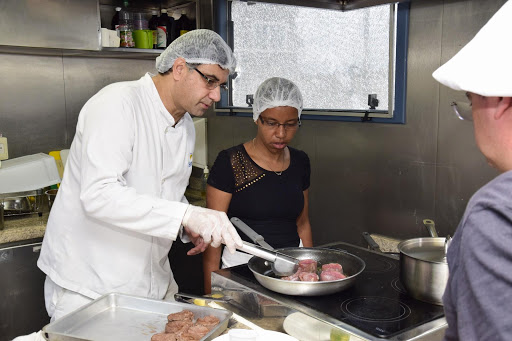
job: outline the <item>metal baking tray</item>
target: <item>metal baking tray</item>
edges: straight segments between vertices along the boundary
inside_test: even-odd
[[[115,293],[104,295],[79,309],[43,327],[43,334],[46,339],[52,341],[85,340],[104,341],[149,341],[154,334],[164,332],[167,321],[167,315],[184,310],[189,310],[193,312],[196,319],[209,315],[216,316],[220,320],[219,324],[200,340],[204,341],[211,340],[219,335],[226,329],[232,313],[229,311],[170,301],[155,300],[151,299]]]

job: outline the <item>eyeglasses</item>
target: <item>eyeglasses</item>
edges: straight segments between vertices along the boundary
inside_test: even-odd
[[[461,120],[469,121],[473,121],[472,112],[472,107],[471,103],[465,102],[456,102],[454,101],[450,104],[453,110],[457,117]]]
[[[207,89],[212,90],[213,90],[218,87],[219,87],[223,90],[228,90],[228,88],[227,84],[221,84],[220,81],[212,79],[206,76],[200,71],[197,68],[189,66],[189,68],[190,68],[196,71],[203,77],[206,82],[206,85]]]
[[[285,130],[289,131],[288,130],[292,131],[298,129],[301,125],[301,121],[299,120],[296,121],[291,123],[279,123],[276,121],[266,119],[268,118],[263,118],[260,114],[259,118],[263,125],[269,129],[275,130],[279,128],[281,126],[283,126]]]

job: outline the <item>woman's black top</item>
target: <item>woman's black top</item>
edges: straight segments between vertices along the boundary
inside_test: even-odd
[[[290,155],[290,166],[279,175],[272,171],[263,169],[251,159],[243,145],[239,145],[220,152],[211,170],[208,180],[208,184],[224,192],[231,193],[232,197],[227,214],[231,217],[237,217],[258,233],[262,235],[266,242],[275,248],[290,247],[297,247],[299,243],[296,220],[304,208],[304,200],[303,191],[310,187],[310,164],[308,156],[305,152],[289,147]],[[244,233],[238,231],[243,240],[252,242]]]

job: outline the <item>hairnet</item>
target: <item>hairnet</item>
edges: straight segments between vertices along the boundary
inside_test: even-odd
[[[187,63],[194,64],[217,64],[224,69],[228,69],[231,75],[235,72],[236,60],[231,49],[222,38],[220,35],[213,31],[205,29],[197,29],[188,32],[174,40],[156,59],[156,69],[161,73],[167,72],[173,65],[175,60],[180,57],[184,58]]]
[[[512,30],[512,1],[508,1],[501,8],[476,35],[473,39],[452,58],[433,73],[433,77],[441,83],[455,90],[460,90],[470,92],[489,97],[512,97],[512,45],[509,40]]]
[[[300,118],[303,107],[303,99],[299,88],[291,81],[284,78],[274,77],[266,80],[259,86],[254,97],[253,108],[253,118],[255,122],[261,113],[267,109],[282,106],[288,106],[296,108],[298,111],[298,118]]]

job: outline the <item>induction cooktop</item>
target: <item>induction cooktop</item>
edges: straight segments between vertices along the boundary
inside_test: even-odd
[[[381,253],[375,252],[345,243],[336,243],[323,246],[328,248],[346,251],[363,259],[366,264],[366,268],[358,277],[354,285],[348,289],[331,295],[309,297],[301,296],[291,296],[272,293],[274,298],[280,295],[288,302],[293,302],[293,306],[304,307],[309,311],[317,312],[323,316],[328,316],[329,320],[342,322],[377,338],[389,339],[437,319],[444,318],[444,307],[427,303],[414,299],[407,294],[400,281],[400,264],[399,260]],[[251,283],[251,287],[257,291],[270,292],[258,283],[246,264],[226,269],[235,277],[239,277]]]

